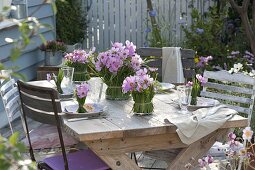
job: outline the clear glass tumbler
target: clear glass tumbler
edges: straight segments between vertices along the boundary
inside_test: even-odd
[[[62,67],[61,69],[63,72],[63,80],[61,82],[61,88],[64,94],[72,94],[74,90],[73,87],[73,78],[74,68],[72,67]]]
[[[189,112],[187,108],[190,103],[191,99],[191,95],[192,87],[183,85],[179,86],[177,86],[178,99],[179,105],[181,109],[180,113],[184,114],[188,114]]]

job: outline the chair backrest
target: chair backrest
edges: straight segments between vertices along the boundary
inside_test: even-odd
[[[13,120],[15,118],[21,115],[21,106],[20,99],[18,91],[18,87],[17,89],[15,82],[16,83],[14,79],[10,79],[8,80],[6,79],[3,83],[0,88],[0,93],[2,98],[3,104],[7,117],[10,128],[12,133],[13,133],[13,128],[11,123]]]
[[[217,99],[221,102],[225,104],[229,107],[237,111],[237,112],[247,114],[248,116],[249,123],[250,123],[251,117],[254,109],[255,87],[255,79],[247,75],[245,75],[241,73],[231,74],[225,70],[221,70],[223,71],[206,71],[204,72],[204,76],[207,80],[207,82],[204,86],[202,91],[201,92],[201,96],[211,98]]]
[[[158,57],[153,61],[152,61],[147,64],[151,67],[157,67],[158,69],[158,78],[160,82],[162,79],[162,48],[158,48],[142,47],[143,48],[138,48],[136,51],[143,59],[150,56],[153,56]],[[190,49],[181,49],[181,54],[183,69],[184,77],[187,81],[187,79],[191,79],[195,74],[195,63],[194,59],[195,55],[195,51]]]
[[[46,77],[47,73],[55,73],[53,74],[58,75],[58,72],[60,68],[59,66],[40,66],[42,67],[38,67],[37,70],[37,80],[46,80]]]
[[[55,89],[51,88],[42,87],[31,85],[27,83],[20,81],[17,82],[21,101],[21,104],[23,112],[25,122],[26,130],[29,132],[28,127],[27,121],[27,117],[28,117],[36,121],[46,124],[50,124],[56,126],[58,131],[61,147],[66,169],[68,169],[68,164],[65,151],[61,128],[61,120],[59,116],[59,113],[61,113],[61,107],[58,93]],[[30,151],[31,159],[35,160],[29,134],[27,132],[27,135],[30,147]]]

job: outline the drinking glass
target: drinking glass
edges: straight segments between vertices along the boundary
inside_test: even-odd
[[[63,71],[63,75],[64,75],[62,80],[61,83],[61,88],[64,94],[72,94],[73,92],[73,78],[74,68],[72,67],[62,67],[61,70]]]
[[[88,82],[90,86],[90,90],[88,94],[88,98],[91,102],[99,104],[98,103],[100,102],[103,88],[103,83],[101,79],[97,77],[93,77],[95,78],[91,78]]]
[[[181,109],[180,113],[186,114],[190,113],[189,112],[187,108],[190,103],[191,99],[191,93],[192,87],[183,85],[179,86],[177,86],[177,90],[178,96],[179,105]]]

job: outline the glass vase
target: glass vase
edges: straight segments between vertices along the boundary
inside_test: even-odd
[[[130,95],[129,93],[124,94],[122,91],[122,87],[120,86],[108,86],[106,90],[106,99],[113,100],[125,100],[129,99]]]
[[[74,69],[73,81],[88,81],[90,79],[90,75],[88,71],[88,64],[84,63],[86,64],[82,63],[75,63],[67,62],[64,64],[70,67],[73,67]]]
[[[133,111],[135,114],[142,115],[148,115],[153,113],[154,107],[152,102],[153,96],[154,98],[155,93],[153,89],[149,89],[151,90],[147,90],[141,93],[139,92],[132,92],[132,96],[134,101],[133,107]]]
[[[77,114],[78,113],[86,113],[87,112],[85,108],[84,107],[85,102],[86,98],[87,97],[81,98],[80,99],[77,95],[76,97],[78,104]]]
[[[193,84],[191,94],[191,100],[190,104],[193,105],[197,105],[197,98],[200,91],[200,84],[196,78],[194,81],[193,79]]]

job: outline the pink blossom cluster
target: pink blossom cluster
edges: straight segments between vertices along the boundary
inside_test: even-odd
[[[196,75],[197,80],[202,84],[200,85],[205,85],[207,83],[207,79],[202,76],[203,75],[197,74]]]
[[[201,159],[198,159],[199,166],[202,168],[207,166],[212,163],[213,163],[213,157],[211,155],[207,155],[207,156]]]
[[[135,53],[136,47],[133,43],[127,40],[123,46],[123,44],[118,42],[112,43],[112,45],[111,49],[105,52],[99,53],[95,66],[97,71],[101,71],[105,66],[111,73],[117,74],[117,73],[123,66],[127,66],[131,68],[135,71],[139,69],[141,69],[140,68],[142,61],[141,57]]]
[[[144,90],[148,89],[154,82],[153,78],[151,78],[149,74],[147,74],[148,72],[146,68],[145,68],[137,71],[135,75],[133,76],[126,77],[126,78],[123,82],[123,83],[122,87],[123,93],[134,92],[132,91],[142,92]]]
[[[76,86],[76,90],[77,96],[81,99],[87,96],[88,92],[89,92],[90,88],[89,84],[85,82],[81,83],[81,84]]]
[[[64,58],[65,58],[65,60],[70,62],[73,63],[82,63],[84,64],[89,62],[89,58],[95,51],[95,46],[93,49],[88,52],[87,52],[84,50],[74,50],[73,52],[69,53],[66,54]]]

